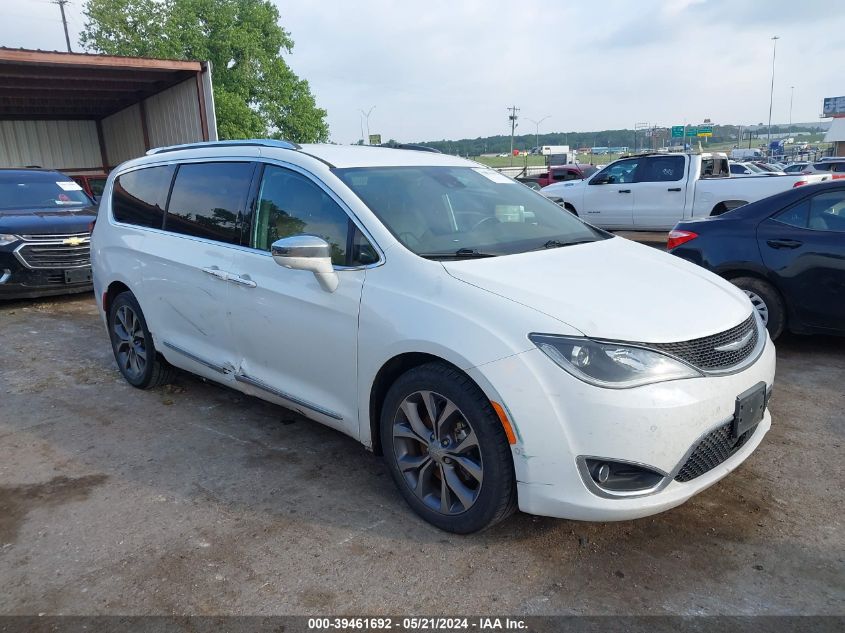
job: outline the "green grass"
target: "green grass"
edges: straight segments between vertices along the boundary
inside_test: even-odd
[[[513,163],[510,157],[472,157],[472,159],[489,166],[496,168],[513,166],[516,167],[522,167],[526,165],[526,159],[529,167],[541,166],[545,166],[545,156],[537,155],[530,155],[526,157],[521,156],[513,157]],[[620,154],[594,155],[578,153],[577,158],[578,162],[585,164],[592,162],[595,164],[606,164],[620,157]]]

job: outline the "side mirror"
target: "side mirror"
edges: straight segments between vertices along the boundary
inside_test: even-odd
[[[322,287],[329,292],[333,292],[338,288],[339,280],[331,260],[331,247],[324,239],[311,235],[298,235],[277,240],[271,246],[271,253],[274,260],[280,266],[291,269],[309,271],[313,273]]]

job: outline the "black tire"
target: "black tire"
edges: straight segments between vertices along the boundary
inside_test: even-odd
[[[780,294],[772,285],[765,281],[754,277],[737,277],[729,281],[747,293],[751,293],[761,300],[768,316],[764,321],[772,340],[777,339],[782,333],[786,324],[786,314],[784,302]],[[753,304],[755,299],[751,297]]]
[[[446,531],[463,534],[480,531],[500,522],[515,511],[517,504],[515,477],[511,449],[501,423],[486,396],[470,378],[455,368],[441,362],[433,362],[411,369],[399,377],[387,392],[380,421],[380,434],[384,457],[391,475],[405,500],[417,514],[430,523]],[[477,444],[473,450],[480,459],[482,477],[473,503],[466,509],[450,513],[439,512],[416,495],[398,463],[397,446],[404,442],[418,442],[394,437],[394,424],[401,418],[400,407],[409,398],[420,392],[434,392],[437,397],[450,401],[459,409],[453,416],[465,437],[467,430],[474,431]],[[434,462],[434,454],[424,450],[423,454],[432,458],[429,479],[443,483],[445,464]],[[452,488],[446,495],[460,504]],[[454,461],[451,467],[452,475],[461,470]],[[449,463],[449,457],[444,457],[442,462]],[[444,423],[444,438],[448,424]]]
[[[133,386],[140,389],[149,389],[171,382],[175,370],[157,352],[138,301],[131,292],[127,291],[120,294],[113,300],[109,312],[108,328],[116,363],[124,378]],[[130,326],[128,330],[123,324],[130,312],[138,320]],[[131,339],[133,343],[127,343],[127,336]],[[145,357],[141,359],[141,351]],[[133,362],[133,358],[138,362]]]

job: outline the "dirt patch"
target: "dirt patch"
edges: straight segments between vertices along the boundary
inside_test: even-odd
[[[109,477],[104,474],[95,474],[74,478],[58,476],[45,483],[29,484],[11,487],[0,487],[0,544],[15,542],[19,529],[29,512],[40,507],[54,507],[69,502],[86,500],[95,486],[102,485]]]

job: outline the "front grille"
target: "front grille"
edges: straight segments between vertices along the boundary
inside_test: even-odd
[[[19,260],[26,266],[33,269],[57,269],[78,268],[90,266],[90,233],[81,233],[79,234],[55,235],[26,235],[22,237],[26,242],[15,251]]]
[[[737,326],[718,334],[682,342],[670,343],[643,344],[649,347],[673,355],[702,370],[718,371],[728,369],[741,363],[748,358],[758,343],[759,333],[755,318],[753,312],[747,319]],[[716,348],[738,341],[750,333],[750,337],[746,343],[738,349],[720,351]]]
[[[707,434],[699,443],[675,477],[677,482],[687,482],[700,476],[711,470],[726,460],[738,451],[752,435],[757,427],[752,427],[736,438],[731,437],[732,421]]]

